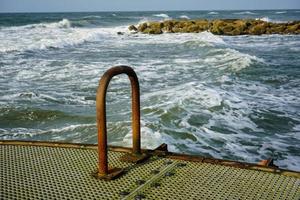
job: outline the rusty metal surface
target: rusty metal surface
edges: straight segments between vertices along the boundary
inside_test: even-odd
[[[175,165],[170,170],[168,174],[166,172],[164,177],[160,177],[155,182],[161,186],[155,188],[151,187],[146,187],[139,191],[140,193],[145,195],[149,199],[176,199],[230,199],[237,200],[248,199],[259,200],[274,199],[278,200],[283,199],[299,199],[300,195],[300,179],[292,178],[288,178],[278,174],[268,173],[253,170],[241,169],[206,163],[199,164],[197,163],[184,161],[184,165]]]
[[[170,153],[166,155],[152,151],[152,157],[144,163],[134,164],[120,161],[120,158],[132,149],[117,147],[110,147],[108,151],[108,160],[116,167],[124,169],[125,174],[116,180],[108,181],[96,179],[91,176],[91,171],[96,170],[97,150],[95,145],[71,144],[40,142],[0,141],[0,177],[1,181],[0,190],[0,199],[139,199],[143,197],[147,199],[268,199],[292,199],[299,200],[300,194],[300,176],[286,176],[284,169],[279,173],[273,173],[273,168],[264,167],[256,165],[249,165],[249,167],[261,167],[270,171],[255,170],[221,165],[219,160],[209,159],[208,163],[204,161],[208,158],[204,158],[200,161],[193,157]],[[158,150],[166,149],[164,145]]]
[[[146,153],[153,156],[158,156],[173,159],[194,162],[199,162],[215,164],[244,169],[256,170],[280,174],[287,176],[295,177],[300,179],[300,172],[288,170],[289,169],[283,169],[271,166],[264,166],[257,164],[253,163],[249,163],[236,161],[211,158],[194,155],[189,155],[177,153],[170,152],[166,151],[167,149],[167,144],[163,144],[157,148],[153,150],[141,149],[142,153]],[[71,148],[90,149],[97,150],[97,145],[93,144],[71,143],[55,142],[33,141],[9,140],[0,140],[0,145],[13,145],[32,146],[55,147],[67,148]],[[130,153],[132,152],[132,148],[116,146],[108,145],[108,150],[113,152]],[[124,156],[127,154],[123,154]]]
[[[114,175],[119,176],[122,171],[121,169],[113,169],[109,170],[107,160],[107,138],[106,115],[106,95],[108,86],[111,79],[115,76],[121,74],[125,74],[129,77],[131,85],[132,97],[132,133],[133,143],[132,154],[124,157],[121,159],[137,163],[146,159],[147,156],[141,154],[140,129],[140,101],[139,84],[138,79],[136,74],[132,68],[127,66],[117,66],[111,68],[104,73],[100,80],[99,85],[97,92],[96,99],[97,126],[98,130],[98,152],[99,150],[98,159],[98,178],[108,178],[110,179],[114,177]],[[116,173],[110,173],[111,172],[118,172]]]

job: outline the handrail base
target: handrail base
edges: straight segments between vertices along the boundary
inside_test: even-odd
[[[113,168],[109,169],[107,174],[100,174],[98,169],[94,172],[92,172],[92,176],[98,179],[108,180],[112,180],[117,178],[123,174],[124,172],[125,171],[121,168]]]

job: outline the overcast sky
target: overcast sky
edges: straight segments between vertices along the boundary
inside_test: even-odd
[[[265,9],[300,9],[300,0],[0,0],[0,12],[49,12],[94,11],[148,11],[155,10],[153,11],[166,10],[242,10]]]

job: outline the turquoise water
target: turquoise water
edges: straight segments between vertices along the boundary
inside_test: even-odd
[[[134,68],[140,80],[141,93],[142,145],[146,148],[154,148],[164,142],[168,144],[171,151],[203,155],[212,157],[254,162],[274,156],[276,165],[300,171],[300,35],[226,36],[215,36],[208,32],[193,34],[171,34],[153,35],[131,34],[127,29],[128,25],[153,20],[164,20],[172,18],[255,18],[275,22],[283,22],[293,20],[300,20],[300,10],[271,10],[269,11],[242,11],[138,12],[11,14],[0,14],[0,139],[13,139],[96,143],[95,104],[95,96],[99,78],[106,70],[115,65],[128,65]],[[107,99],[108,131],[110,144],[127,146],[131,144],[130,123],[130,86],[126,76],[114,77],[109,89]]]

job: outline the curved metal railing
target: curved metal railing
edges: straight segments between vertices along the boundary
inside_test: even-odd
[[[115,76],[121,74],[125,74],[129,77],[131,85],[132,95],[132,135],[133,143],[132,154],[126,156],[121,160],[132,162],[137,162],[146,158],[146,156],[141,153],[140,126],[140,103],[139,82],[136,74],[132,68],[127,66],[116,66],[106,71],[100,80],[96,98],[96,104],[98,136],[98,168],[97,177],[101,178],[110,179],[122,173],[122,169],[108,169],[107,142],[107,138],[106,115],[106,95],[108,86],[111,79]]]

